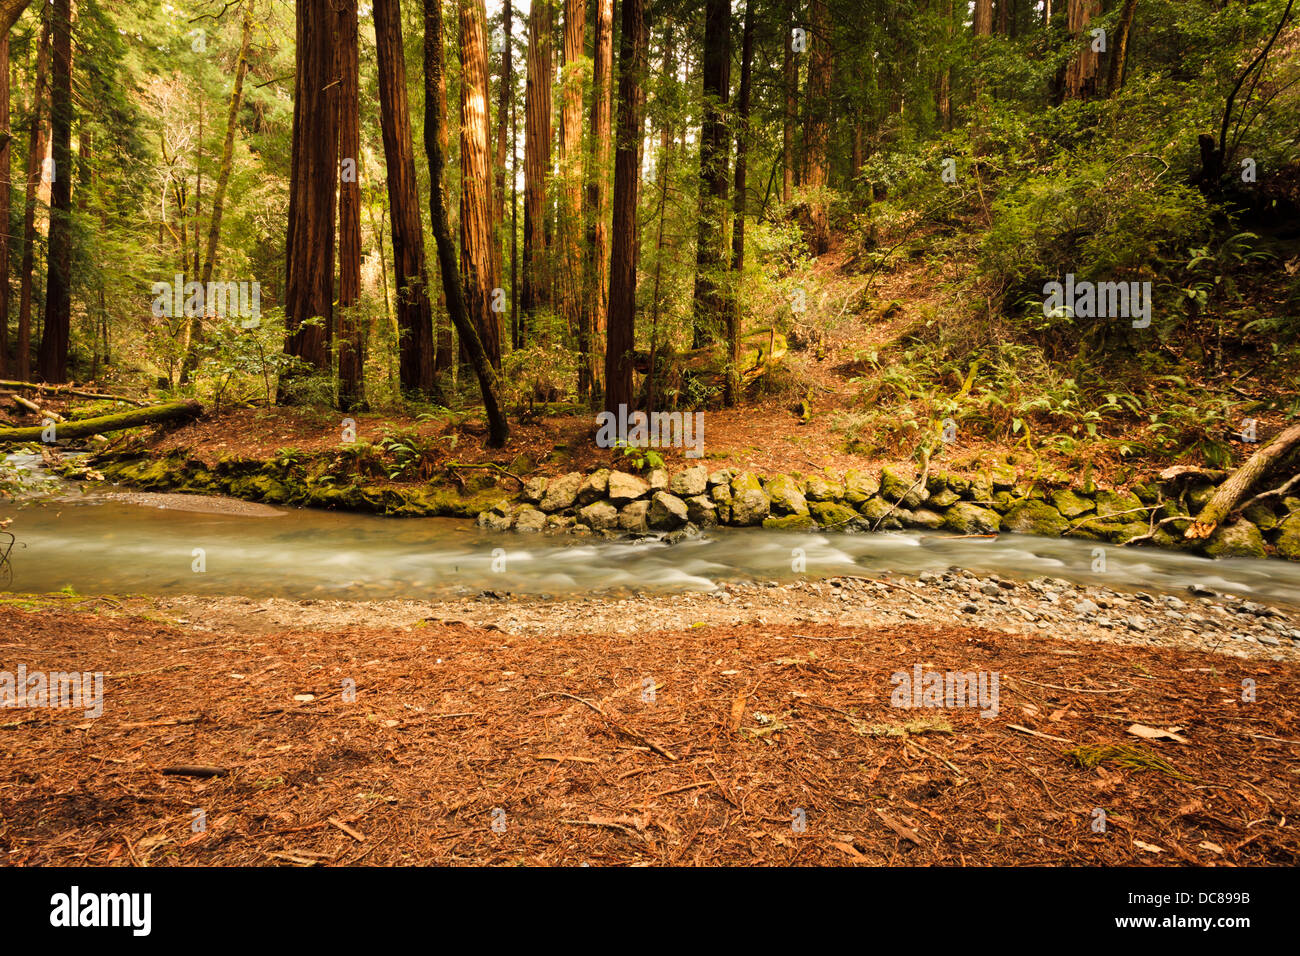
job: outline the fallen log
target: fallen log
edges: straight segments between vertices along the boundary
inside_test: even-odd
[[[73,388],[69,386],[55,386],[19,381],[0,380],[0,388],[34,391],[52,395],[64,395],[86,399],[119,401],[141,407],[146,407],[148,403],[144,401],[123,396],[92,392]]]
[[[1238,503],[1270,469],[1300,443],[1300,425],[1295,425],[1282,432],[1253,455],[1221,485],[1184,533],[1185,538],[1191,540],[1208,538],[1219,524],[1234,511]]]
[[[55,440],[80,438],[142,426],[173,421],[181,421],[196,417],[202,413],[202,404],[192,400],[186,400],[86,419],[55,424]],[[0,429],[0,442],[15,442],[42,441],[45,431],[44,425]]]

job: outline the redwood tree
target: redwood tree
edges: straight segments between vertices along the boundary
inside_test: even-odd
[[[698,348],[716,340],[727,319],[728,299],[724,287],[725,223],[727,213],[729,140],[727,116],[730,64],[730,0],[706,0],[703,60],[703,114],[700,144],[699,189],[694,307],[693,345]]]
[[[435,393],[432,315],[428,297],[422,226],[416,180],[402,38],[400,0],[375,0],[373,11],[375,23],[382,137],[385,155],[389,204],[391,209],[395,275],[398,293],[399,377],[404,392],[431,397]]]
[[[558,306],[569,330],[578,335],[580,356],[587,352],[587,343],[583,342],[582,301],[584,266],[582,254],[583,166],[583,95],[585,59],[584,53],[586,14],[586,0],[564,0],[561,130],[560,134],[560,205],[557,229],[557,278]]]
[[[808,117],[805,129],[805,151],[806,185],[810,192],[810,214],[812,225],[810,248],[812,255],[818,256],[828,251],[830,238],[828,208],[824,193],[828,180],[828,159],[832,58],[826,0],[810,0],[810,56],[808,78]]]
[[[51,190],[45,323],[39,349],[38,364],[39,375],[46,382],[61,383],[66,381],[71,316],[72,196],[71,191],[72,173],[71,131],[73,118],[72,85],[71,0],[52,0],[52,55],[51,128],[53,171]]]
[[[362,256],[360,171],[358,17],[357,0],[335,0],[337,9],[336,70],[339,86],[339,123],[338,134],[340,163],[339,186],[339,279],[338,283],[339,329],[338,345],[339,407],[346,412],[364,404],[365,322],[358,310],[361,294],[361,262]]]
[[[589,254],[589,267],[586,279],[586,300],[580,332],[580,344],[584,334],[589,349],[580,355],[579,378],[579,398],[600,399],[604,374],[609,272],[609,191],[607,187],[611,141],[613,50],[613,0],[595,0],[595,19],[593,39],[593,86],[590,116],[590,150],[586,168],[588,182],[586,202],[586,237]]]
[[[501,359],[499,316],[491,308],[495,289],[499,288],[498,259],[494,252],[493,216],[496,207],[493,196],[489,142],[489,103],[486,16],[483,0],[459,0],[460,48],[461,52],[460,145],[461,199],[460,203],[461,273],[466,306],[490,363],[499,370]]]
[[[551,120],[552,72],[551,39],[553,29],[552,0],[534,0],[530,8],[525,100],[525,179],[522,311],[525,327],[530,327],[536,311],[550,304],[549,274],[547,266],[546,187],[551,160]]]
[[[631,407],[633,403],[633,352],[635,344],[635,300],[638,251],[636,219],[638,197],[641,135],[648,39],[643,0],[622,0],[619,66],[617,138],[615,162],[609,306],[605,367],[606,375],[605,409],[616,414],[620,405]]]

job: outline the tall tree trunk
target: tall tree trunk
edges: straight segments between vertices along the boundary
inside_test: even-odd
[[[560,175],[562,187],[557,236],[561,257],[558,273],[559,308],[568,328],[577,337],[579,356],[579,398],[586,401],[588,394],[582,371],[588,361],[589,337],[586,333],[583,307],[584,267],[582,252],[584,232],[582,220],[583,202],[583,93],[587,59],[584,54],[586,26],[586,0],[564,0]]]
[[[340,161],[339,192],[338,368],[340,410],[347,411],[364,407],[365,321],[360,313],[362,243],[361,220],[359,98],[358,0],[335,0],[337,13],[336,70],[339,86],[339,123],[338,134]]]
[[[952,68],[950,63],[945,63],[941,71],[939,79],[938,110],[943,131],[948,132],[952,130]],[[946,0],[944,23],[945,51],[951,47],[954,10],[953,0]]]
[[[580,391],[585,377],[588,396],[595,407],[603,392],[609,273],[609,204],[608,171],[611,147],[613,48],[613,0],[595,0],[593,86],[590,119],[590,153],[587,164],[587,185],[586,234],[590,266],[586,278],[586,299],[583,324],[587,338],[588,348],[580,368]]]
[[[434,379],[436,392],[443,395],[445,402],[451,402],[453,395],[457,347],[453,325],[450,320],[443,284],[440,280],[437,284],[437,311],[434,317],[435,335]],[[448,114],[447,88],[445,71],[440,71],[437,78],[436,92],[439,115],[445,118]],[[449,124],[444,121],[439,126],[439,146],[445,158],[450,152],[450,141]],[[461,352],[463,361],[468,364],[468,354],[462,347]],[[442,22],[440,17],[436,26],[442,30]],[[440,36],[438,42],[444,42],[444,38]]]
[[[252,27],[251,6],[245,8],[241,29],[241,44],[235,71],[235,76],[227,112],[227,122],[217,183],[214,192],[204,255],[201,266],[195,265],[205,291],[213,276],[226,196],[233,165],[233,154],[239,114],[242,105],[243,87],[248,67],[248,57]],[[203,337],[202,315],[194,315],[191,321],[189,342],[182,370],[181,382],[188,381],[189,375],[198,368],[198,349]],[[196,220],[196,243],[198,237]]]
[[[1097,76],[1100,64],[1100,54],[1094,50],[1091,38],[1087,36],[1087,28],[1093,17],[1102,14],[1102,0],[1068,0],[1067,13],[1067,27],[1076,45],[1077,52],[1066,68],[1065,83],[1065,97],[1073,99],[1088,98],[1097,92]]]
[[[295,96],[287,238],[287,260],[285,298],[286,352],[323,372],[331,368],[330,349],[333,316],[336,185],[338,177],[337,148],[337,89],[334,73],[334,49],[336,18],[331,0],[298,0]],[[288,397],[282,375],[280,400]]]
[[[30,379],[31,320],[36,239],[37,235],[35,217],[37,202],[43,179],[46,144],[46,128],[44,124],[44,105],[47,99],[52,22],[50,4],[43,9],[43,24],[37,56],[36,76],[30,122],[23,238],[23,251],[20,269],[20,303],[17,333],[15,369],[17,378],[24,381]]]
[[[734,187],[734,215],[731,264],[733,275],[727,313],[728,322],[727,337],[729,348],[729,361],[725,399],[728,406],[734,407],[740,400],[739,360],[742,317],[740,307],[739,290],[744,268],[744,259],[747,159],[750,136],[750,108],[755,19],[755,0],[747,0],[742,37],[741,68],[737,107],[736,156]]]
[[[10,249],[11,167],[12,163],[10,109],[10,52],[8,31],[0,35],[0,141],[0,191],[0,373],[8,374],[10,359],[9,355],[10,267]]]
[[[993,31],[993,0],[974,0],[973,27],[974,36],[991,36]]]
[[[52,50],[51,129],[53,168],[51,192],[48,267],[45,319],[38,357],[40,378],[49,383],[67,382],[67,364],[70,334],[71,305],[72,205],[72,175],[71,129],[73,120],[72,85],[71,0],[52,0]]]
[[[826,0],[810,0],[810,59],[808,83],[808,118],[805,128],[805,164],[807,172],[806,186],[810,193],[810,215],[812,226],[810,249],[813,256],[820,256],[828,250],[830,241],[829,216],[825,191],[828,181],[828,151],[832,61]]]
[[[619,57],[618,111],[614,185],[610,284],[605,376],[605,409],[617,414],[620,405],[631,408],[633,401],[633,352],[635,345],[635,299],[638,250],[636,222],[639,181],[640,149],[648,38],[643,0],[622,0]]]
[[[440,107],[439,88],[445,88],[440,0],[424,0],[424,45],[425,143],[430,173],[430,212],[441,277],[450,316],[477,376],[489,424],[489,445],[496,448],[504,445],[508,438],[508,425],[501,409],[495,373],[468,313],[456,261],[455,251],[448,222],[445,188],[445,110]]]
[[[402,38],[400,0],[375,0],[374,7],[382,132],[387,172],[388,197],[391,209],[395,275],[398,290],[399,360],[401,385],[405,392],[426,397],[435,395],[432,314],[428,297],[422,226],[416,180]]]
[[[489,89],[484,0],[459,0],[460,43],[462,71],[460,108],[461,180],[460,220],[462,285],[469,316],[477,329],[482,346],[492,366],[499,370],[501,361],[501,332],[497,313],[491,309],[495,291],[499,286],[493,220],[496,205],[493,198],[489,138]]]
[[[1109,47],[1110,54],[1107,82],[1107,97],[1114,97],[1122,87],[1126,71],[1128,47],[1137,4],[1137,0],[1125,0],[1119,15],[1117,26]]]
[[[702,73],[703,83],[703,116],[701,125],[697,249],[693,304],[693,348],[700,348],[719,339],[726,326],[728,297],[725,291],[725,222],[727,214],[729,140],[727,111],[729,95],[730,47],[730,0],[706,0]]]
[[[551,159],[551,98],[552,76],[551,40],[553,29],[552,0],[534,0],[530,9],[525,104],[525,185],[522,312],[525,331],[531,328],[536,310],[550,305],[546,240],[546,189]]]
[[[793,23],[797,0],[786,0],[783,61],[783,93],[782,154],[782,203],[789,206],[792,198],[795,164],[794,146],[797,115],[798,67],[793,50]]]
[[[513,102],[513,58],[512,54],[513,8],[512,0],[505,0],[502,4],[502,67],[498,90],[497,121],[495,153],[495,188],[494,197],[497,207],[494,214],[495,242],[498,266],[498,275],[503,275],[504,269],[500,267],[504,256],[504,243],[507,237],[505,212],[506,194],[507,145],[509,140],[509,123]],[[514,293],[512,277],[512,298]]]

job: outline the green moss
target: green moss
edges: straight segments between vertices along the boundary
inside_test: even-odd
[[[817,529],[817,523],[809,514],[792,514],[779,517],[769,516],[762,521],[762,528],[773,530],[796,531],[812,531]]]

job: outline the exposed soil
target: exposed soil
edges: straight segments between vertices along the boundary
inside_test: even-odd
[[[666,598],[662,619],[647,611],[649,600],[606,605],[604,625],[573,623],[591,616],[590,602],[476,603],[397,624],[399,605],[184,600],[164,602],[34,598],[0,607],[0,669],[105,671],[105,704],[98,719],[71,710],[11,709],[0,720],[0,859],[10,864],[591,864],[1281,864],[1299,863],[1300,667],[1296,662],[1099,641],[1081,642],[925,619],[892,625],[825,595],[782,610],[783,587],[740,593],[747,607],[687,608],[688,626]],[[925,669],[999,673],[1000,699],[996,717],[971,707],[891,708],[892,673]],[[1130,763],[1107,759],[1088,770],[1070,752],[1080,745],[1129,746]],[[164,769],[195,764],[227,771],[209,779],[165,774]],[[1136,723],[1177,737],[1147,740],[1127,731]],[[1247,680],[1255,682],[1256,702],[1241,700]],[[818,599],[831,621],[814,622]]]

